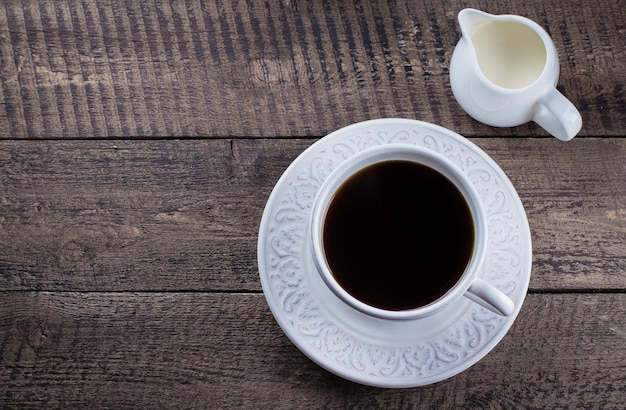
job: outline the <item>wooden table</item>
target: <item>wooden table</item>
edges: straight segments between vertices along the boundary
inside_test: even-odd
[[[626,6],[624,1],[501,0],[497,3],[394,0],[321,1],[64,1],[5,0],[0,7],[0,408],[191,408],[447,408],[455,406],[467,408],[625,408],[626,396]],[[270,191],[287,166],[308,146],[333,130],[358,121],[383,117],[406,117],[436,123],[468,137],[497,161],[516,187],[528,215],[533,243],[533,266],[529,293],[514,325],[495,349],[470,369],[434,385],[408,389],[382,389],[363,386],[334,376],[305,357],[280,330],[262,294],[256,259],[257,228]],[[475,122],[460,109],[449,88],[449,58],[460,36],[456,14],[469,5],[497,14],[522,14],[536,21],[552,35],[560,56],[561,74],[558,87],[580,110],[584,123],[580,136],[567,143],[557,141],[534,124],[498,129]]]

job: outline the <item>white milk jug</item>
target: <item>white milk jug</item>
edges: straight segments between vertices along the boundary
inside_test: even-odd
[[[546,31],[533,21],[520,16],[510,15],[493,15],[474,9],[464,9],[458,15],[462,36],[453,53],[450,65],[450,80],[453,94],[463,109],[476,120],[492,126],[501,127],[517,126],[532,120],[560,140],[569,141],[581,130],[582,120],[575,106],[556,89],[559,73],[559,63],[556,48]]]

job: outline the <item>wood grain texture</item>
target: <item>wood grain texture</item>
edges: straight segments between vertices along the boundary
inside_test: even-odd
[[[300,0],[242,1],[230,2],[191,0],[186,2],[132,1],[24,0],[3,2],[0,6],[0,138],[187,137],[227,137],[322,136],[340,127],[361,120],[383,117],[407,117],[437,123],[468,136],[547,135],[535,125],[496,129],[477,123],[460,110],[450,90],[448,68],[451,54],[460,36],[456,16],[463,7],[477,7],[496,14],[510,13],[524,15],[538,22],[552,35],[561,58],[559,89],[579,107],[583,118],[582,136],[623,136],[626,123],[624,84],[626,77],[625,8],[620,0],[575,1],[564,8],[560,0],[522,2],[505,0],[487,6],[478,1],[441,3],[433,0],[312,1]]]
[[[0,372],[0,407],[140,408],[343,408],[348,404],[360,408],[525,408],[566,407],[618,408],[626,401],[626,351],[622,348],[626,337],[625,294],[567,295],[529,295],[517,321],[499,345],[482,360],[467,371],[434,385],[411,389],[391,390],[366,387],[343,380],[322,369],[301,354],[276,325],[262,294],[160,293],[92,293],[2,292],[0,296],[0,356],[4,360]]]
[[[152,291],[173,290],[260,291],[256,254],[258,227],[268,195],[287,165],[315,140],[293,139],[240,140],[211,139],[202,140],[102,141],[0,141],[0,290]],[[554,139],[472,139],[496,160],[513,182],[527,210],[533,242],[534,256],[531,290],[626,290],[626,163],[626,139],[576,139],[566,145]]]
[[[626,400],[626,167],[626,57],[626,10],[622,0],[497,2],[413,0],[222,0],[147,1],[17,0],[0,2],[0,408],[502,408],[622,408]],[[401,390],[368,388],[334,376],[307,359],[285,336],[273,318],[261,291],[256,261],[258,227],[269,193],[288,165],[316,139],[352,122],[381,117],[406,117],[436,123],[471,138],[501,166],[518,191],[528,214],[533,243],[533,267],[529,294],[511,330],[489,355],[465,372],[435,385]],[[561,75],[557,88],[579,108],[584,121],[580,136],[564,145],[533,124],[497,130],[470,119],[455,102],[449,86],[449,60],[460,35],[456,15],[467,6],[498,14],[515,13],[534,19],[551,34],[560,55]]]

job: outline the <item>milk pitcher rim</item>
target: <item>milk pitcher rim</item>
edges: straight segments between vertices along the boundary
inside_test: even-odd
[[[551,85],[556,86],[559,76],[558,54],[554,44],[549,34],[539,24],[532,20],[523,16],[510,14],[495,15],[473,8],[465,8],[459,12],[458,17],[459,24],[462,36],[466,41],[471,51],[471,63],[477,70],[482,80],[489,86],[501,92],[514,94],[517,93],[524,93],[526,90],[535,86],[548,76],[555,78]],[[475,45],[471,38],[474,33],[478,28],[476,22],[472,23],[467,21],[472,18],[479,19],[485,19],[485,23],[492,21],[500,21],[504,22],[509,21],[522,24],[533,30],[539,37],[542,40],[546,54],[546,60],[542,71],[533,82],[519,88],[510,88],[499,85],[490,80],[484,73],[479,64]]]

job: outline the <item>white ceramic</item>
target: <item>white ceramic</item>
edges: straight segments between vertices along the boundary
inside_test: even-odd
[[[545,30],[532,20],[516,15],[493,15],[474,9],[463,9],[458,16],[462,36],[454,50],[450,64],[450,80],[453,94],[463,109],[475,119],[486,124],[499,127],[517,126],[533,120],[555,137],[564,141],[570,140],[581,130],[582,120],[575,106],[556,89],[559,73],[559,61],[554,43]]]
[[[358,123],[336,131],[321,139],[306,150],[288,167],[275,186],[267,202],[260,225],[258,243],[258,267],[264,295],[277,322],[291,341],[309,358],[327,370],[349,380],[367,385],[398,388],[419,386],[437,382],[456,375],[479,361],[495,347],[512,325],[523,303],[529,283],[532,259],[530,231],[522,204],[512,184],[494,161],[477,146],[452,131],[435,125],[409,119],[384,119]],[[510,316],[501,316],[465,298],[460,298],[438,312],[421,319],[395,320],[375,318],[351,307],[330,290],[317,271],[310,249],[309,222],[314,201],[321,186],[334,169],[356,153],[375,146],[399,143],[423,147],[439,153],[457,165],[472,182],[481,199],[487,222],[487,250],[479,277],[503,292],[514,302],[515,310]]]
[[[510,315],[514,310],[514,305],[510,298],[477,276],[483,264],[487,243],[487,226],[484,211],[480,197],[472,183],[459,167],[442,155],[427,148],[405,144],[384,144],[358,152],[339,165],[325,180],[316,196],[310,218],[310,229],[312,254],[315,265],[327,286],[342,300],[359,311],[374,317],[385,319],[416,319],[425,317],[441,310],[463,295],[502,315]],[[369,305],[354,297],[337,282],[327,263],[324,250],[323,237],[324,220],[330,205],[337,191],[352,175],[373,164],[391,160],[401,160],[414,162],[428,166],[447,177],[459,190],[469,205],[474,227],[474,248],[468,265],[460,279],[442,297],[424,306],[408,310],[386,310]]]

